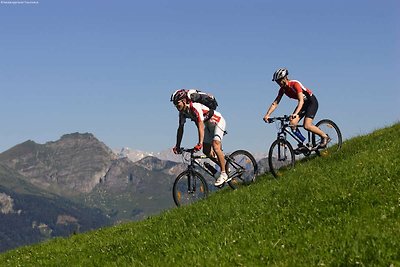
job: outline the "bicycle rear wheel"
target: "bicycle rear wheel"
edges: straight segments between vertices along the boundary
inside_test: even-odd
[[[316,124],[317,127],[327,134],[328,134],[331,139],[331,140],[323,150],[319,151],[317,151],[317,154],[321,154],[325,150],[328,148],[332,148],[332,151],[337,151],[341,149],[342,145],[342,136],[339,127],[331,120],[327,119],[323,119]],[[313,134],[312,137],[313,146],[314,146],[318,145],[321,141],[321,137],[317,135]]]
[[[173,186],[173,198],[176,205],[179,206],[187,205],[207,197],[208,193],[208,187],[206,182],[203,176],[197,172],[187,170],[178,175],[176,179]]]
[[[268,162],[270,170],[274,177],[278,177],[282,175],[280,169],[283,168],[290,169],[294,167],[295,163],[295,156],[293,148],[289,142],[283,139],[276,139],[272,144],[269,150],[268,157]]]
[[[243,150],[238,150],[226,156],[226,170],[229,177],[232,177],[232,180],[228,182],[229,186],[233,189],[237,189],[238,185],[245,184],[249,184],[254,181],[258,172],[258,166],[256,161],[252,154],[247,151]]]

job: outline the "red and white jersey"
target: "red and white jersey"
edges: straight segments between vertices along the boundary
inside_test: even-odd
[[[290,80],[287,85],[280,88],[279,93],[283,93],[287,95],[289,97],[293,99],[298,99],[298,93],[302,92],[304,96],[304,100],[307,100],[307,97],[312,95],[312,91],[301,84],[299,81],[295,80]]]
[[[217,125],[220,121],[222,117],[222,115],[218,112],[214,110],[212,115],[210,119],[209,117],[210,113],[209,114],[210,109],[206,106],[200,103],[196,102],[191,102],[188,110],[183,111],[179,113],[179,124],[182,125],[185,123],[187,118],[191,119],[193,121],[197,124],[201,121],[215,125]]]

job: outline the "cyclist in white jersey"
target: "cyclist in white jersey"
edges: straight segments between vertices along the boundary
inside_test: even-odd
[[[177,131],[176,144],[173,150],[175,154],[181,154],[180,147],[183,136],[186,119],[191,119],[196,124],[198,131],[198,143],[194,148],[195,151],[200,151],[203,147],[203,152],[212,160],[220,166],[221,172],[215,183],[215,186],[219,186],[228,181],[228,176],[225,169],[225,158],[222,149],[222,140],[225,133],[225,129],[226,125],[225,120],[220,113],[214,110],[211,110],[206,106],[200,103],[190,101],[184,90],[178,90],[171,96],[171,100],[179,112],[179,125]]]

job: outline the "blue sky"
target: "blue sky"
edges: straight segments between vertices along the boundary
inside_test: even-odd
[[[290,70],[290,78],[299,80],[317,96],[320,106],[317,119],[330,118],[337,122],[345,138],[363,134],[399,121],[400,89],[400,18],[400,2],[396,0],[277,1],[263,0],[204,0],[200,1],[180,0],[113,1],[91,0],[38,0],[37,3],[9,3],[2,1],[0,5],[0,76],[1,106],[0,152],[29,139],[41,143],[58,140],[63,134],[75,132],[89,132],[112,148],[128,147],[148,151],[160,151],[173,147],[177,128],[177,111],[169,101],[171,92],[179,88],[198,88],[214,94],[220,103],[219,110],[225,117],[229,134],[224,139],[225,150],[246,149],[255,152],[266,151],[276,134],[276,127],[263,123],[262,118],[277,92],[277,85],[270,80],[275,68],[286,67]],[[194,125],[187,122],[183,145],[191,146],[198,142]],[[274,115],[290,113],[296,105],[295,101],[284,98]]]

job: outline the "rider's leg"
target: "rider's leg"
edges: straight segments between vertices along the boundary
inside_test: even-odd
[[[321,141],[320,146],[324,148],[329,141],[330,140],[326,133],[324,132],[312,123],[318,110],[318,101],[314,94],[313,95],[309,97],[309,99],[302,110],[304,113],[304,127],[306,130],[318,135],[321,137]]]
[[[211,160],[219,165],[219,163],[217,159],[217,156],[214,151],[212,147],[212,144],[214,136],[214,128],[210,127],[210,125],[206,124],[208,125],[205,125],[203,149],[203,153],[208,156]]]
[[[203,153],[208,156],[211,160],[220,166],[221,172],[225,171],[225,159],[224,155],[222,151],[222,147],[221,140],[218,139],[220,138],[215,138],[219,140],[211,140],[209,135],[208,133],[208,129],[206,129],[205,134],[203,148]],[[214,138],[214,136],[211,137]]]
[[[203,153],[209,157],[210,158],[215,158],[215,156],[212,150],[212,146],[211,143],[204,143],[203,146]]]
[[[203,153],[211,160],[219,166],[220,166],[219,159],[218,161],[217,154],[215,152],[211,143],[204,143],[203,146]]]
[[[222,185],[230,179],[227,173],[226,174],[225,163],[225,159],[224,154],[222,150],[222,146],[221,141],[217,140],[213,140],[212,147],[213,145],[213,150],[214,150],[217,156],[218,161],[221,168],[221,172],[214,184],[216,186],[220,186]]]
[[[328,135],[312,123],[314,119],[307,117],[304,120],[304,127],[305,129],[318,135],[321,136],[322,139],[320,145],[322,147],[326,146],[330,139],[329,139]]]
[[[210,132],[212,132],[212,149],[215,153],[217,157],[217,161],[220,167],[221,171],[221,172],[214,185],[219,186],[223,185],[226,181],[229,181],[229,178],[226,172],[225,167],[225,158],[224,154],[222,150],[222,140],[225,133],[225,125],[226,127],[225,121],[223,117],[221,117],[220,120],[217,125],[213,124],[214,125],[207,124],[207,126],[210,126]]]
[[[296,130],[298,123],[301,118],[300,116],[295,117],[297,118],[291,119],[290,120],[290,124],[293,131]]]
[[[216,163],[219,164],[220,168],[221,168],[221,172],[225,172],[225,158],[224,154],[222,150],[221,141],[215,140],[213,140],[212,147],[212,149],[215,153],[217,157],[216,159]]]
[[[302,118],[301,116],[297,116],[296,118],[290,120],[290,123],[292,131],[300,140],[298,144],[298,149],[302,149],[304,147],[303,142],[305,139],[305,138],[298,129],[297,125]]]
[[[314,133],[322,137],[326,137],[326,133],[325,133],[313,124],[313,119],[311,118],[306,117],[305,119],[304,117],[304,129],[306,129],[306,130]]]

